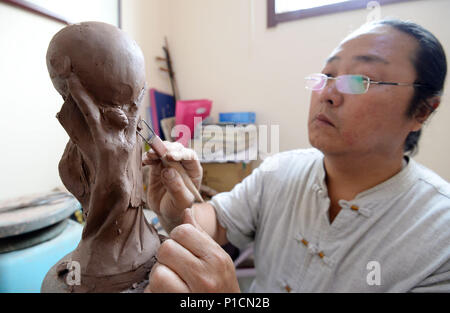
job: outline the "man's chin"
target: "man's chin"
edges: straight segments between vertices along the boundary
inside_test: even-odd
[[[336,146],[336,142],[331,142],[331,140],[324,140],[324,138],[311,138],[310,136],[309,141],[312,147],[315,148],[320,151],[325,155],[335,155],[342,154],[342,149]]]

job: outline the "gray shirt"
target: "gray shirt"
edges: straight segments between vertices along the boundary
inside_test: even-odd
[[[210,202],[215,208],[219,222],[227,231],[227,239],[241,250],[254,242],[256,276],[249,291],[257,292],[450,292],[450,185],[436,174],[411,159],[401,172],[384,182],[359,194],[352,201],[339,201],[342,209],[330,225],[328,214],[330,202],[326,188],[322,153],[315,149],[282,152],[267,159],[230,192],[218,194]]]

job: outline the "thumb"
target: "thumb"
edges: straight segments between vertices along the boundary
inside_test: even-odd
[[[162,170],[162,182],[170,195],[174,203],[177,208],[185,208],[191,206],[195,199],[194,195],[191,193],[184,183],[180,175],[175,169],[171,168],[167,168]]]
[[[201,231],[203,231],[203,230],[198,222],[196,221],[193,210],[190,208],[186,208],[184,211],[184,215],[183,224],[190,224],[194,226],[197,229]]]

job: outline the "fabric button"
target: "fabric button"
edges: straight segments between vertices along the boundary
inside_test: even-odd
[[[319,251],[317,246],[313,244],[309,243],[311,244],[309,244],[307,250],[308,248],[309,253],[313,254],[317,254]]]
[[[341,208],[349,208],[350,206],[348,202],[349,201],[343,200],[339,200],[338,203],[340,207],[341,205]]]
[[[370,217],[372,212],[370,211],[372,210],[362,207],[360,207],[356,205],[353,205],[349,208],[352,210],[359,213],[360,214],[366,217]]]
[[[364,208],[360,208],[358,212],[362,215],[366,217],[370,217],[372,215],[372,211],[370,209]]]
[[[320,190],[320,186],[318,184],[314,184],[312,187],[312,188],[314,192],[318,192]]]
[[[319,196],[323,198],[327,198],[328,196],[327,192],[324,191],[326,190],[320,189],[318,192]]]

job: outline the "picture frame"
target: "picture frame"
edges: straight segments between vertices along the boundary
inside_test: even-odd
[[[275,27],[280,23],[288,22],[322,15],[353,10],[365,8],[370,1],[368,0],[358,0],[344,1],[333,4],[317,6],[309,9],[299,10],[282,13],[276,13],[275,9],[277,0],[267,0],[267,28]],[[403,2],[418,1],[419,0],[377,0],[376,2],[380,5],[392,4],[393,3]]]

